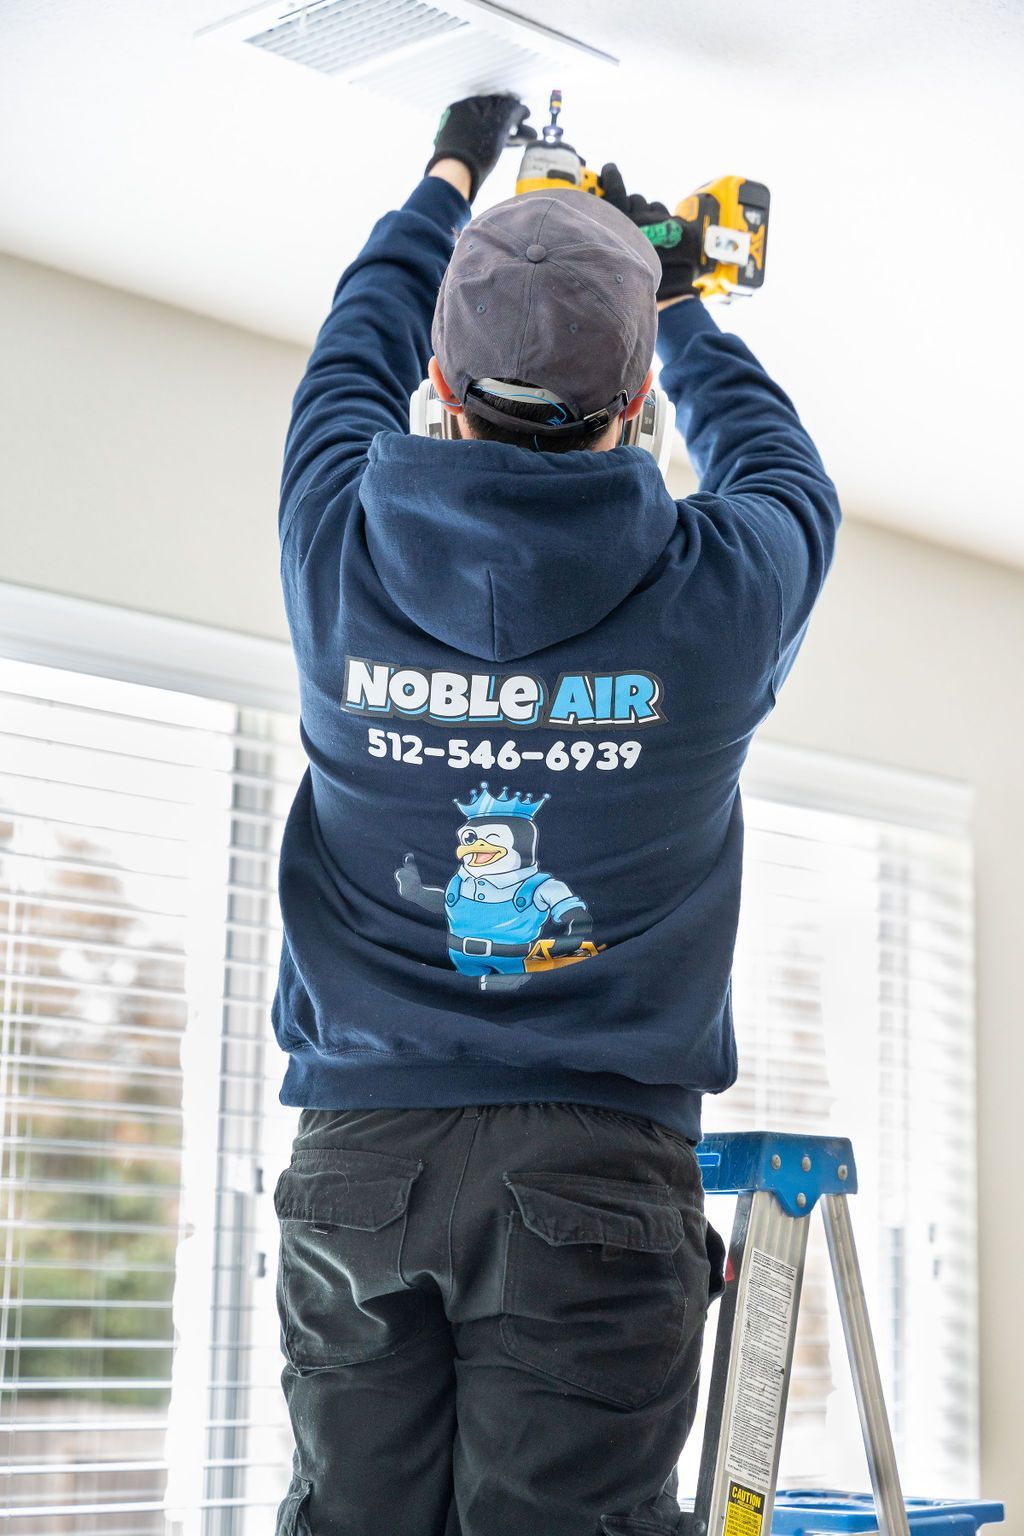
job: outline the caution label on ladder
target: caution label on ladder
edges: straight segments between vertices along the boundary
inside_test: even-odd
[[[766,1252],[755,1248],[750,1252],[748,1297],[738,1365],[737,1383],[728,1435],[725,1470],[742,1492],[768,1493],[773,1478],[797,1281],[797,1269]],[[726,1536],[753,1536],[754,1526],[729,1525],[734,1504],[730,1493]],[[757,1531],[763,1517],[763,1508],[757,1515]]]
[[[765,1499],[765,1495],[733,1481],[729,1488],[724,1529],[724,1536],[761,1536]]]

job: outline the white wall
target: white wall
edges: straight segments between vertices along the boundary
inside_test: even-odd
[[[0,463],[4,464],[0,532],[0,579],[274,637],[286,635],[277,588],[275,493],[288,403],[304,360],[299,350],[14,260],[0,257],[0,308],[5,338],[0,403]],[[1024,1498],[1019,1422],[1024,1406],[1024,1338],[1017,1305],[1024,1273],[1024,1229],[1010,1217],[1022,1205],[1015,1185],[1024,1060],[1018,957],[1024,925],[1024,688],[1024,574],[847,519],[837,560],[808,639],[764,736],[969,781],[976,788],[983,1491],[1013,1504],[1008,1532],[1019,1530]]]

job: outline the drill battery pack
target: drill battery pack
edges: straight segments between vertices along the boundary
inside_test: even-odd
[[[761,286],[764,279],[770,195],[766,185],[738,176],[727,176],[707,184],[685,198],[674,210],[674,215],[694,233],[697,274],[694,285],[704,299],[748,296]]]

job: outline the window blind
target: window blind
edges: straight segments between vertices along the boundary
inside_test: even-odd
[[[253,1296],[269,1266],[257,1242],[261,1157],[281,1111],[268,1095],[269,1056],[279,1059],[267,1022],[279,941],[274,894],[277,841],[301,768],[294,720],[280,714],[78,673],[0,661],[0,1084],[3,1113],[0,1188],[4,1273],[0,1312],[0,1451],[4,1467],[6,1528],[14,1536],[69,1532],[122,1536],[168,1530],[235,1532],[259,1474],[272,1469],[265,1502],[276,1503],[288,1451],[278,1393],[268,1366],[277,1349],[276,1327],[252,1331]]]
[[[977,1336],[974,1117],[973,880],[968,806],[925,779],[886,774],[801,753],[799,777],[813,777],[812,791],[778,770],[746,775],[744,882],[733,986],[740,1074],[727,1094],[704,1101],[704,1127],[721,1132],[757,1129],[847,1135],[853,1140],[861,1185],[851,1210],[904,1490],[932,1497],[976,1494],[978,1482]],[[813,1217],[780,1471],[782,1485],[870,1489],[822,1225]],[[847,801],[859,778],[871,779],[870,808],[855,812],[823,809],[830,796]],[[727,1238],[735,1201],[709,1200],[708,1216]],[[695,1486],[699,1428],[680,1463],[684,1485]],[[709,1330],[704,1376],[709,1376],[714,1327]]]
[[[289,713],[26,663],[0,661],[0,971],[3,1289],[0,1295],[0,1444],[10,1536],[77,1531],[87,1536],[264,1536],[287,1481],[291,1444],[279,1381],[272,1186],[287,1157],[296,1115],[276,1103],[283,1063],[267,1021],[280,939],[274,876],[280,832],[303,762]],[[853,1214],[906,1487],[930,1495],[974,1492],[977,1476],[971,862],[965,817],[930,817],[928,780],[901,787],[869,766],[823,759],[760,753],[746,780],[745,886],[733,992],[742,1072],[730,1093],[704,1103],[708,1129],[832,1130],[853,1136],[863,1183]],[[868,1486],[822,1240],[813,1231],[783,1457],[784,1482]],[[682,1461],[682,1490],[694,1485],[700,1423]],[[713,1201],[708,1214],[727,1232],[729,1202]]]

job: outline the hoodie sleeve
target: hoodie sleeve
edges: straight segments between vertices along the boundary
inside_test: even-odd
[[[440,177],[424,177],[402,207],[378,220],[363,249],[341,276],[329,315],[322,326],[294,400],[285,448],[280,507],[280,534],[282,545],[300,506],[315,514],[330,499],[317,494],[363,468],[372,437],[380,430],[408,431],[409,396],[424,376],[431,351],[430,330],[437,293],[453,249],[455,236],[471,215],[470,205],[455,188]]]
[[[777,606],[777,637],[771,677],[772,697],[791,669],[831,561],[841,516],[836,490],[786,394],[773,382],[741,339],[721,332],[702,301],[688,300],[661,311],[657,348],[662,361],[661,383],[676,407],[677,422],[700,480],[699,492],[682,503],[750,573],[767,573]]]

